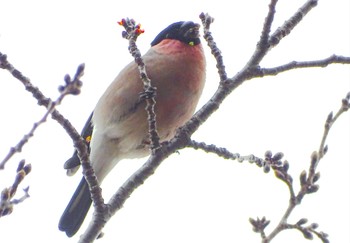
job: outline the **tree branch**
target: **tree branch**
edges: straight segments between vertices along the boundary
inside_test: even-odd
[[[23,138],[19,141],[17,145],[11,148],[9,152],[5,157],[0,164],[0,170],[4,169],[5,165],[12,157],[16,153],[21,152],[24,145],[28,142],[30,138],[34,136],[34,132],[36,131],[39,126],[46,122],[49,115],[56,111],[56,107],[60,104],[66,95],[73,94],[75,95],[80,93],[80,90],[82,83],[79,79],[83,74],[83,66],[81,66],[74,78],[73,82],[67,74],[65,77],[65,82],[66,82],[65,86],[59,86],[60,96],[56,100],[52,102],[51,99],[48,99],[49,103],[47,107],[47,111],[41,119],[37,122],[35,122],[33,126],[29,132],[23,136]],[[27,83],[30,83],[29,80],[26,80]],[[7,65],[8,67],[11,65]]]
[[[84,140],[70,122],[54,108],[50,113],[52,118],[58,122],[64,129],[73,141],[74,145],[78,152],[78,156],[80,160],[83,169],[83,173],[89,186],[93,202],[94,202],[95,212],[100,215],[105,209],[104,201],[102,196],[101,189],[98,182],[90,162],[89,157],[89,152],[86,144]],[[51,99],[45,97],[43,93],[36,87],[35,88],[28,78],[26,77],[11,64],[7,61],[7,56],[0,53],[0,67],[7,70],[17,79],[22,82],[26,90],[32,93],[33,97],[37,99],[39,105],[44,105],[48,110],[50,103],[52,103]],[[80,79],[84,72],[85,65],[81,64],[78,67],[75,75],[72,82],[69,75],[65,75],[65,85],[59,87],[59,91],[62,93],[79,94],[80,90],[81,83]]]
[[[293,61],[286,64],[275,67],[269,68],[259,68],[255,71],[257,71],[256,77],[270,76],[274,76],[283,72],[295,69],[301,68],[322,67],[322,68],[327,66],[331,64],[350,64],[350,57],[347,57],[335,55],[331,55],[330,57],[324,59],[308,61]]]
[[[292,226],[286,223],[289,217],[296,206],[300,204],[305,195],[317,192],[320,187],[315,183],[319,180],[320,176],[319,172],[316,173],[317,166],[319,162],[324,156],[327,151],[327,146],[324,146],[326,139],[328,136],[330,129],[334,123],[340,116],[340,115],[349,110],[350,106],[350,93],[348,93],[346,97],[342,99],[342,103],[340,108],[334,117],[331,112],[327,117],[323,134],[318,152],[313,152],[311,156],[311,160],[308,174],[306,171],[302,171],[299,178],[301,187],[297,194],[294,193],[294,189],[292,183],[292,177],[288,174],[287,170],[281,170],[281,168],[273,168],[277,177],[286,183],[289,189],[290,193],[290,197],[289,204],[285,212],[280,221],[273,231],[266,237],[262,237],[262,242],[265,243],[271,242],[271,241],[277,234],[286,229],[296,228],[303,233],[304,237],[308,239],[312,239],[312,232],[316,235],[324,242],[328,242],[327,234],[320,232],[315,231],[316,227],[312,224],[311,228],[309,227],[302,227],[301,225],[306,223],[308,221],[305,219],[301,219],[296,224]]]
[[[270,47],[269,44],[269,34],[271,30],[271,26],[274,18],[275,12],[275,8],[278,0],[271,0],[270,4],[269,5],[269,10],[264,22],[260,39],[257,44],[256,50],[255,51],[251,58],[247,63],[248,68],[249,67],[253,67],[258,65],[264,57],[268,51]]]

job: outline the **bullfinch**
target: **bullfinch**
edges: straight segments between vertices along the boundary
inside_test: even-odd
[[[206,62],[199,36],[199,25],[190,21],[181,21],[172,24],[159,33],[151,43],[151,47],[143,57],[147,72],[152,84],[156,88],[155,107],[157,130],[161,141],[165,141],[173,137],[177,129],[190,119],[194,112],[203,89],[205,81]],[[145,108],[146,101],[140,95],[143,90],[143,83],[140,78],[139,70],[135,62],[131,62],[121,71],[99,100],[94,110],[82,131],[82,135],[88,143],[90,151],[90,159],[97,178],[100,183],[120,160],[145,157],[150,154],[147,115]],[[79,229],[92,203],[88,185],[84,177],[83,177],[59,221],[59,229],[65,232],[68,237],[73,236]],[[76,150],[72,157],[65,164],[65,168],[72,173],[79,167],[80,162]]]

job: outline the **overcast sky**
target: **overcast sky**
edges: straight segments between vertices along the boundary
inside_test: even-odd
[[[233,76],[243,67],[253,52],[259,37],[269,1],[256,0],[236,1],[139,1],[40,1],[0,0],[0,52],[7,54],[10,62],[27,76],[46,95],[54,99],[58,96],[57,87],[62,84],[65,73],[74,74],[77,66],[84,62],[86,67],[82,92],[80,96],[66,98],[58,109],[80,131],[102,93],[122,68],[133,59],[127,51],[127,41],[121,38],[122,28],[116,24],[121,18],[130,17],[141,23],[145,33],[138,39],[138,46],[144,54],[154,37],[169,24],[182,20],[200,21],[198,15],[202,12],[209,12],[215,19],[211,31],[223,54],[228,75]],[[260,242],[260,236],[252,231],[248,219],[265,216],[271,221],[267,234],[277,224],[287,206],[289,194],[286,186],[271,173],[265,174],[254,165],[221,159],[203,152],[187,149],[171,156],[144,185],[135,191],[125,205],[106,226],[104,238],[98,242]],[[252,154],[263,157],[265,151],[283,152],[290,165],[290,170],[297,188],[300,171],[308,168],[311,153],[318,149],[327,115],[339,108],[341,100],[350,89],[350,67],[345,65],[333,65],[326,68],[308,69],[292,71],[273,77],[248,81],[232,93],[219,110],[194,135],[196,140],[218,145],[243,155]],[[34,169],[21,185],[21,189],[30,185],[30,198],[20,205],[16,206],[12,215],[0,219],[1,242],[75,242],[86,227],[85,223],[75,238],[69,239],[57,227],[59,218],[81,178],[81,174],[71,178],[66,177],[63,164],[73,153],[72,141],[55,121],[50,120],[41,126],[22,152],[14,157],[4,171],[0,171],[0,190],[12,183],[18,161],[24,158]],[[349,113],[336,123],[327,140],[329,151],[318,167],[321,174],[319,193],[306,196],[304,201],[292,214],[289,222],[294,223],[304,217],[319,224],[319,230],[329,233],[331,242],[349,242],[350,215],[349,150],[350,142]],[[302,61],[326,58],[333,54],[350,56],[350,2],[346,0],[323,0],[262,62],[263,67],[277,66],[294,60]],[[22,86],[5,71],[0,70],[0,100],[2,136],[0,143],[0,161],[45,112]],[[104,182],[102,191],[107,199],[146,159],[122,161]],[[207,82],[199,107],[207,101],[215,91],[219,80],[213,59],[204,41],[207,59]],[[273,29],[277,28],[301,6],[305,0],[282,1],[278,3]],[[298,231],[285,231],[274,242],[308,242]]]

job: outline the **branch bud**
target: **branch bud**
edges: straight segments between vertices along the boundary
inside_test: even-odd
[[[314,175],[313,179],[313,183],[317,182],[319,180],[320,176],[320,172],[318,172]]]
[[[317,192],[319,188],[319,185],[314,185],[316,184],[309,186],[307,189],[307,193],[309,194]]]
[[[309,221],[305,218],[301,218],[296,224],[299,226],[300,226],[308,222]]]
[[[305,185],[307,180],[307,172],[304,170],[303,170],[300,175],[300,182],[301,186]]]

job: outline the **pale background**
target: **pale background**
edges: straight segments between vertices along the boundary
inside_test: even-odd
[[[269,1],[254,0],[238,1],[82,1],[0,1],[0,52],[7,54],[11,62],[48,96],[54,99],[58,96],[57,87],[63,83],[63,76],[67,73],[73,75],[79,63],[86,63],[82,94],[76,97],[67,97],[59,109],[80,131],[98,99],[123,66],[132,60],[127,50],[127,41],[121,38],[122,28],[116,24],[122,17],[133,17],[146,31],[137,41],[142,53],[146,52],[155,35],[169,24],[181,20],[199,21],[198,14],[208,12],[216,19],[211,31],[223,55],[228,74],[232,76],[244,66],[254,49],[259,37]],[[136,191],[104,229],[105,237],[100,242],[260,242],[260,236],[252,232],[248,217],[266,216],[271,222],[267,232],[278,222],[288,203],[288,188],[271,173],[267,175],[254,165],[225,160],[189,148],[169,158],[146,183]],[[341,100],[350,89],[350,67],[343,65],[333,65],[326,68],[308,69],[293,71],[273,77],[249,81],[233,92],[218,111],[194,135],[197,140],[224,146],[234,152],[262,156],[266,150],[283,151],[290,164],[290,171],[297,186],[300,172],[308,167],[311,153],[319,147],[325,119],[330,111],[338,110]],[[0,219],[0,242],[76,242],[78,238],[69,239],[57,229],[58,220],[80,179],[80,175],[69,179],[62,168],[64,161],[73,153],[72,142],[55,120],[42,125],[21,154],[16,155],[0,174],[0,188],[11,185],[18,161],[23,158],[32,164],[33,170],[20,187],[30,186],[30,198],[14,209],[13,215]],[[294,223],[303,217],[320,224],[319,229],[328,233],[332,242],[350,242],[349,195],[349,150],[350,142],[349,115],[347,114],[336,123],[328,138],[329,152],[319,166],[321,176],[319,192],[305,197],[304,202],[293,213],[289,222]],[[325,58],[333,54],[350,55],[350,2],[346,0],[324,0],[309,14],[295,30],[275,48],[261,64],[266,67],[280,65],[293,60],[308,60]],[[1,119],[0,160],[6,154],[45,112],[17,80],[4,71],[0,71],[0,99]],[[102,185],[107,199],[128,176],[146,160],[121,162]],[[205,45],[208,63],[206,86],[200,105],[207,101],[216,89],[218,82],[214,61]],[[282,1],[278,5],[273,29],[280,25],[303,4],[304,0]],[[284,231],[274,242],[308,242],[298,231]]]

